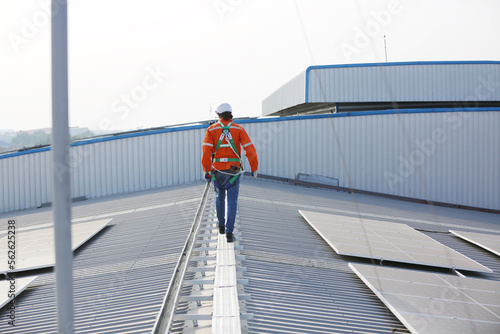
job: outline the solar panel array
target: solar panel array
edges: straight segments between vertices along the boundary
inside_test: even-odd
[[[360,257],[414,264],[481,272],[492,272],[490,269],[404,224],[392,223],[377,220],[361,219],[332,214],[328,214],[298,210],[305,219],[330,246],[340,255]]]
[[[460,231],[450,230],[451,233],[457,236],[489,251],[499,256],[500,256],[500,234],[488,234],[473,232]]]
[[[476,279],[436,273],[371,265],[350,263],[349,266],[356,274],[380,299],[413,334],[429,333],[500,333],[500,282],[482,279]],[[338,254],[352,256],[432,266],[483,272],[492,272],[488,268],[404,224],[393,223],[299,210],[303,217]],[[487,235],[478,233],[449,231],[498,255],[500,241],[498,235]]]
[[[389,268],[385,267],[350,263],[351,268],[359,277],[398,318],[413,334],[428,333],[452,334],[459,333],[465,334],[469,333],[496,334],[500,332],[500,282],[490,280],[467,278],[443,274],[437,274],[420,271]]]
[[[31,284],[35,281],[38,276],[22,277],[16,277],[14,273],[48,267],[55,265],[55,258],[54,227],[49,228],[33,229],[18,231],[15,235],[15,243],[9,243],[8,235],[0,239],[0,272],[5,273],[6,279],[0,281],[0,308],[9,304]],[[112,219],[106,219],[76,224],[72,224],[72,247],[73,251],[82,245],[105,227]],[[9,261],[11,255],[13,260]],[[15,302],[12,307],[15,309]],[[15,249],[10,248],[15,245]]]

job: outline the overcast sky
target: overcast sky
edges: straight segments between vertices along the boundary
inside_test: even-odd
[[[500,19],[500,0],[197,0],[189,1],[153,0],[69,0],[69,29],[70,125],[105,130],[126,130],[161,126],[214,118],[213,110],[222,102],[232,103],[235,117],[260,116],[262,100],[311,65],[385,62],[384,35],[387,36],[387,61],[500,60]],[[51,127],[50,27],[49,0],[0,0],[0,129],[26,130]]]

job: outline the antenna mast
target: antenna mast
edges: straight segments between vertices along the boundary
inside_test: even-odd
[[[387,58],[387,46],[386,39],[386,35],[384,35],[384,41],[385,55],[385,59],[386,63],[388,61]]]

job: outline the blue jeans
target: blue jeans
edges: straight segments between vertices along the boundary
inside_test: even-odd
[[[218,222],[219,226],[226,226],[226,233],[232,233],[234,229],[235,220],[236,214],[240,179],[239,175],[230,188],[226,190],[224,189],[219,189],[218,187],[214,186],[216,194],[216,207]],[[226,196],[227,198],[227,217],[226,214]]]

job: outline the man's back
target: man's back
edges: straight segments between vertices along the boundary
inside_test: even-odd
[[[213,166],[217,170],[227,170],[234,166],[240,167],[240,163],[233,161],[224,161],[224,159],[237,159],[241,157],[241,146],[245,150],[246,156],[250,164],[252,172],[258,170],[258,161],[256,151],[254,146],[244,128],[240,125],[235,123],[230,120],[220,120],[219,122],[212,125],[207,129],[203,145],[203,150],[202,165],[205,172],[210,172],[212,168],[212,160],[211,162],[212,153],[215,152]],[[223,133],[223,126],[227,128],[228,124],[230,134],[235,146],[236,153],[227,138],[227,136],[221,137]],[[221,141],[220,146],[217,148],[220,139]]]

